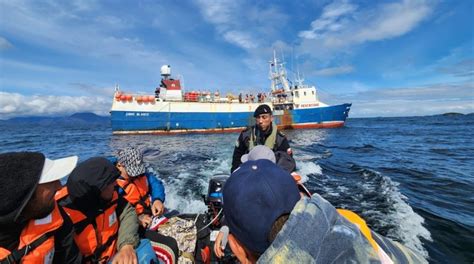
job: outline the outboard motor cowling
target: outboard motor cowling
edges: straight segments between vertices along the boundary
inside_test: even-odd
[[[208,208],[205,218],[205,220],[202,224],[203,227],[199,227],[201,222],[198,218],[197,225],[198,229],[197,236],[198,238],[196,248],[197,250],[195,256],[196,263],[237,263],[237,259],[233,255],[228,245],[226,246],[224,251],[225,255],[223,257],[219,258],[215,256],[213,251],[215,240],[221,226],[224,215],[223,210],[224,201],[223,198],[223,189],[225,184],[229,177],[228,175],[215,175],[210,178],[208,188],[207,196],[202,195],[204,202]]]
[[[223,203],[224,203],[223,199],[223,195],[222,191],[225,183],[229,177],[228,175],[215,175],[209,180],[209,184],[207,197],[205,197],[205,203],[208,208],[208,213],[211,218],[215,219],[213,222],[214,225],[220,225],[220,218],[222,217]]]

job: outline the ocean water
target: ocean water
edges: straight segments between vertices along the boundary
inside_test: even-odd
[[[474,115],[464,116],[444,116],[388,118],[349,119],[345,127],[337,129],[303,130],[286,131],[297,162],[298,171],[303,177],[309,190],[320,194],[338,207],[352,210],[362,215],[373,230],[418,250],[432,263],[472,263],[474,259],[474,156]],[[167,196],[166,205],[184,212],[203,212],[207,209],[202,200],[202,195],[207,193],[208,180],[212,175],[229,173],[233,147],[238,134],[156,136],[150,135],[113,136],[109,124],[81,124],[52,125],[30,124],[4,124],[0,130],[0,151],[40,151],[52,158],[59,158],[68,155],[78,155],[81,161],[93,156],[109,156],[119,149],[128,146],[134,146],[142,149],[150,169],[155,171],[165,183]]]

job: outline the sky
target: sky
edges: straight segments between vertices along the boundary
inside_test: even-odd
[[[58,116],[88,111],[107,116],[111,106],[115,84],[127,93],[152,94],[160,81],[160,66],[167,64],[171,65],[173,75],[180,78],[186,90],[206,90],[237,94],[269,90],[268,63],[275,51],[280,59],[284,60],[291,80],[297,71],[305,78],[305,84],[316,85],[321,101],[329,104],[352,102],[350,117],[410,116],[441,114],[447,112],[474,113],[474,0],[447,0],[353,1],[347,0],[325,1],[277,1],[204,0],[116,1],[108,0],[30,1],[0,0],[0,119],[35,115]]]

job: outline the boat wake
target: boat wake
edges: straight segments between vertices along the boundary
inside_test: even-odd
[[[393,181],[388,177],[386,177],[377,172],[366,170],[361,174],[366,181],[360,185],[363,192],[363,198],[374,197],[373,199],[365,199],[365,202],[361,202],[364,218],[375,222],[375,226],[379,229],[384,231],[385,235],[390,238],[401,242],[405,245],[420,252],[426,258],[428,258],[428,253],[424,247],[421,238],[432,242],[431,234],[424,226],[425,219],[415,212],[408,202],[408,198],[401,193],[398,187],[398,183]],[[369,208],[377,208],[376,210]]]
[[[168,208],[177,210],[184,213],[203,213],[207,211],[207,207],[204,202],[202,195],[208,194],[207,193],[209,181],[214,175],[228,175],[230,164],[226,159],[212,158],[204,161],[197,167],[192,169],[181,167],[181,169],[186,169],[186,171],[179,171],[176,175],[172,175],[162,179],[165,186],[166,194],[166,205]],[[152,171],[158,175],[158,173],[152,169],[149,169]]]
[[[335,168],[330,164],[325,164],[321,173],[312,175],[307,183],[309,190],[318,193],[327,199],[334,205],[339,208],[345,208],[356,212],[364,218],[369,226],[375,231],[420,252],[426,259],[429,255],[423,245],[422,239],[432,241],[431,235],[424,225],[424,218],[417,214],[409,204],[408,198],[401,193],[398,187],[398,183],[376,171],[360,167],[356,165],[352,165],[347,169],[339,169]]]

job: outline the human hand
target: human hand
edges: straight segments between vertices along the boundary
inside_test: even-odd
[[[220,258],[224,256],[224,254],[223,250],[221,246],[221,242],[224,234],[220,230],[217,236],[215,241],[214,242],[214,252],[217,257]]]
[[[226,254],[222,251],[224,251],[228,242],[229,230],[228,226],[224,225],[225,226],[222,226],[218,233],[214,242],[214,251],[215,255],[219,258],[223,257]]]
[[[164,206],[162,202],[159,200],[155,200],[152,205],[151,208],[151,209],[153,216],[155,216],[163,214],[164,210]]]
[[[145,228],[146,228],[151,224],[152,220],[151,216],[146,214],[140,214],[138,217],[138,218],[140,225],[144,227]]]
[[[132,245],[124,245],[114,257],[112,261],[112,264],[138,264],[138,261],[136,253]]]

